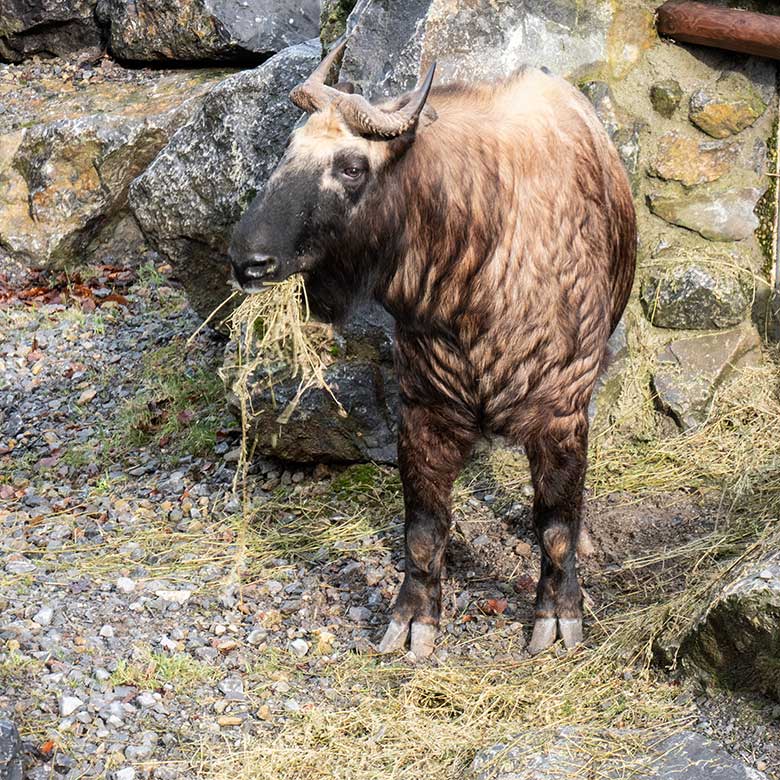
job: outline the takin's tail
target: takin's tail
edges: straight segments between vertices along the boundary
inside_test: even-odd
[[[632,289],[636,265],[637,237],[636,216],[628,178],[622,164],[615,153],[611,180],[613,185],[609,192],[609,201],[611,209],[612,243],[613,250],[610,276],[612,281],[612,310],[610,334],[614,331],[622,316],[628,301]]]

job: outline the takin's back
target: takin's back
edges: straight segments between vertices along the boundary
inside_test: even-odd
[[[519,424],[515,411],[522,398],[527,406],[524,427],[533,426],[536,414],[567,416],[585,407],[605,352],[606,341],[624,311],[633,279],[636,240],[633,204],[627,177],[615,150],[587,100],[564,80],[527,68],[499,84],[456,85],[435,89],[428,100],[437,117],[429,117],[402,163],[403,186],[408,210],[408,255],[386,292],[392,307],[415,312],[418,322],[439,322],[456,334],[466,362],[433,337],[401,359],[420,360],[426,351],[432,358],[421,370],[453,401],[480,410],[496,434]]]
[[[449,274],[467,284],[476,280],[486,298],[508,295],[510,307],[524,290],[549,288],[555,277],[568,271],[587,276],[596,289],[603,283],[609,288],[611,332],[623,312],[632,285],[636,246],[635,216],[628,179],[615,149],[587,99],[567,81],[529,66],[498,83],[456,84],[433,89],[427,103],[436,113],[436,120],[421,128],[406,165],[412,202],[446,204],[446,214],[419,212],[415,227],[424,238],[434,225],[441,225],[438,237],[446,242],[434,253]],[[427,188],[432,199],[423,197]]]

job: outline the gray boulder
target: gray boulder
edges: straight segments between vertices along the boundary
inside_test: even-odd
[[[696,428],[706,419],[716,390],[731,377],[735,370],[760,363],[761,358],[760,339],[754,327],[747,322],[734,329],[675,341],[670,344],[659,354],[652,382],[657,404],[665,412],[684,430]]]
[[[649,733],[646,747],[630,758],[630,776],[639,780],[739,780],[767,780],[767,776],[728,754],[720,744],[691,731],[685,731],[657,743]],[[580,737],[575,728],[560,729],[554,739],[545,739],[545,749],[531,750],[524,748],[524,744],[539,742],[542,735],[531,734],[517,739],[515,746],[498,744],[478,752],[473,762],[467,780],[558,780],[579,775],[587,764],[587,752],[578,753],[577,746]],[[626,776],[626,759],[603,759],[597,767],[599,777],[618,779]],[[596,768],[592,764],[588,764],[588,777]],[[631,733],[632,741],[642,734]],[[619,737],[622,732],[616,732],[614,736]],[[611,734],[604,734],[606,740]]]
[[[765,188],[754,186],[736,189],[720,190],[700,189],[689,195],[679,195],[659,193],[651,193],[648,197],[648,203],[651,211],[667,222],[684,227],[697,232],[704,237],[716,241],[733,241],[745,239],[752,235],[759,225],[754,209]]]
[[[103,36],[95,18],[96,0],[4,0],[0,6],[0,61],[18,62],[34,55],[64,57],[85,52],[97,57],[103,48]]]
[[[22,128],[11,128],[0,137],[0,246],[11,260],[37,267],[59,267],[84,261],[84,247],[126,209],[128,188],[132,180],[142,172],[175,131],[186,120],[208,88],[222,74],[211,70],[198,74],[188,71],[151,76],[148,82],[120,90],[110,83],[91,85],[76,94],[55,95],[38,112],[36,122]]]
[[[608,35],[613,18],[613,5],[602,0],[586,4],[537,0],[521,3],[498,3],[487,0],[458,0],[448,3],[439,3],[432,0],[409,0],[400,14],[395,0],[359,0],[348,21],[350,37],[341,72],[341,77],[358,83],[366,94],[394,94],[415,86],[421,64],[437,60],[437,82],[444,83],[455,80],[491,79],[509,74],[523,64],[546,66],[562,75],[572,76],[608,59]]]
[[[99,18],[108,26],[110,51],[117,59],[136,62],[258,61],[292,45],[300,43],[317,35],[319,30],[320,0],[176,0],[100,0],[98,7]]]
[[[283,151],[287,136],[301,112],[288,101],[289,91],[308,75],[320,60],[319,40],[285,49],[256,69],[238,73],[224,80],[212,89],[192,119],[174,135],[146,170],[131,184],[129,196],[130,205],[147,239],[169,259],[186,288],[193,306],[204,318],[226,297],[228,272],[227,249],[234,224],[270,175]]]
[[[340,414],[337,404],[326,390],[312,389],[305,394],[288,422],[280,426],[276,419],[296,394],[298,379],[275,381],[271,390],[267,371],[261,371],[250,383],[251,407],[255,413],[250,436],[256,442],[259,453],[294,462],[319,462],[323,461],[360,462],[371,460],[384,463],[395,463],[398,407],[398,389],[392,363],[392,319],[378,307],[366,306],[355,313],[341,330],[337,343],[337,359],[326,371],[325,377],[347,414]],[[240,416],[240,405],[231,387],[235,347],[228,345],[224,368],[229,404],[236,416]]]
[[[764,559],[750,562],[739,573],[735,580],[723,589],[681,642],[679,655],[685,667],[701,671],[713,676],[719,683],[737,690],[751,690],[761,692],[780,702],[780,553],[775,553]]]
[[[23,780],[22,743],[16,725],[10,720],[0,720],[0,780]]]
[[[709,268],[694,266],[674,267],[667,270],[653,269],[642,282],[640,297],[645,314],[652,324],[658,327],[684,329],[715,329],[732,327],[740,323],[747,313],[750,302],[743,286],[735,276],[717,272]]]

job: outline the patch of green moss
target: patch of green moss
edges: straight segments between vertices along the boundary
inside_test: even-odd
[[[358,495],[362,493],[369,492],[376,488],[382,474],[377,466],[369,463],[350,466],[338,475],[332,482],[332,489],[334,493],[342,495]]]
[[[325,0],[322,5],[320,20],[320,37],[323,47],[327,47],[331,43],[339,38],[346,30],[347,19],[356,4],[356,0]]]

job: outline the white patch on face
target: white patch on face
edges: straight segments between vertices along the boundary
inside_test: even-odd
[[[337,177],[333,175],[330,165],[328,169],[324,172],[320,180],[320,191],[330,191],[338,193],[340,195],[345,195],[346,189],[341,181]]]
[[[353,133],[344,122],[337,110],[329,106],[324,109],[311,115],[305,125],[294,131],[286,157],[287,161],[284,167],[290,170],[310,170],[319,169],[325,172],[321,182],[321,189],[344,192],[344,186],[334,178],[331,172],[333,159],[338,152],[349,150],[367,158],[371,169],[376,170],[384,164],[387,154],[387,141],[371,141]]]

